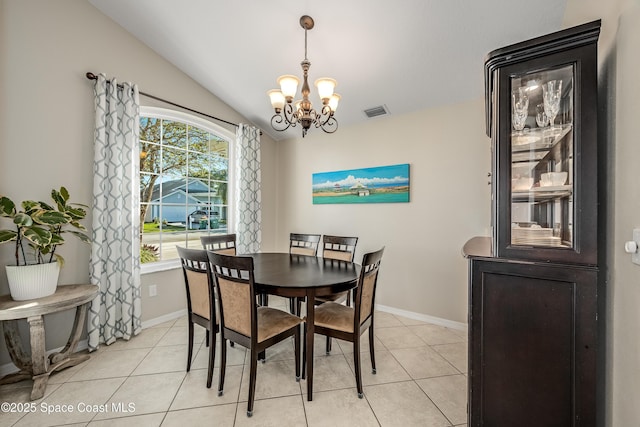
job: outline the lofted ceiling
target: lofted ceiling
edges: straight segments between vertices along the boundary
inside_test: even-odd
[[[88,1],[148,46],[277,140],[301,135],[300,127],[277,133],[270,127],[270,120],[273,113],[266,91],[276,87],[276,77],[286,74],[302,75],[300,63],[304,57],[304,30],[300,27],[299,18],[306,14],[315,19],[315,27],[308,32],[308,58],[311,63],[309,78],[314,106],[320,105],[312,83],[319,77],[331,77],[339,81],[335,91],[343,96],[336,114],[340,128],[369,120],[363,110],[384,105],[392,116],[483,97],[484,56],[492,50],[561,29],[567,0],[398,0],[394,2],[373,0],[327,0],[323,2],[300,0],[91,0]]]

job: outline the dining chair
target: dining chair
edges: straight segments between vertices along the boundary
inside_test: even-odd
[[[216,235],[200,236],[201,243],[204,249],[228,255],[236,255],[236,234],[225,234],[220,235]]]
[[[317,252],[321,237],[319,234],[312,234],[290,233],[290,240],[289,253],[292,254],[312,256],[317,256]],[[297,297],[293,297],[289,299],[290,307],[290,312],[299,316],[301,311],[301,305],[305,298]]]
[[[325,235],[323,236],[322,257],[327,258],[353,262],[356,246],[358,241],[358,237],[349,237]]]
[[[177,246],[183,272],[187,298],[188,322],[188,341],[187,372],[190,371],[193,352],[194,330],[194,323],[204,327],[206,331],[206,342],[209,348],[209,357],[207,379],[207,388],[211,388],[214,361],[215,357],[215,337],[219,329],[219,323],[217,319],[214,286],[209,261],[205,250],[189,249]]]
[[[310,234],[290,233],[290,242],[289,253],[303,255],[316,256],[321,237],[321,235],[317,234]]]
[[[323,235],[322,256],[324,258],[353,262],[356,246],[358,241],[358,237],[335,236],[329,235]],[[346,302],[347,307],[351,305],[351,291],[345,291],[328,295],[316,297],[315,304],[319,305],[325,302],[331,301],[336,302]],[[332,345],[331,338],[327,336],[326,345],[326,353],[330,354]]]
[[[300,380],[300,326],[302,319],[285,311],[263,306],[257,306],[255,302],[256,294],[254,282],[254,272],[253,257],[238,257],[214,253],[209,251],[208,255],[219,300],[221,347],[222,347],[218,395],[223,395],[226,365],[226,340],[229,339],[245,347],[250,350],[250,368],[247,416],[251,417],[253,412],[258,354],[269,347],[290,337],[294,336],[295,362],[295,369],[296,381]]]
[[[323,236],[322,257],[324,258],[353,262],[356,246],[358,241],[358,237],[349,237],[325,235]],[[350,303],[350,292],[348,291],[338,293],[320,297],[316,297],[316,305],[329,301],[346,301],[348,306]]]
[[[358,284],[354,292],[353,307],[347,306],[331,301],[325,302],[315,309],[314,327],[315,333],[344,340],[353,343],[354,365],[358,397],[363,398],[363,391],[361,369],[360,344],[360,337],[368,328],[369,332],[369,347],[373,374],[376,374],[374,346],[374,310],[378,273],[384,249],[384,247],[377,251],[364,254]]]

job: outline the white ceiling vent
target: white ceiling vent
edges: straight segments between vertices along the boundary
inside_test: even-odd
[[[364,110],[365,115],[369,118],[371,118],[390,114],[386,106],[385,105],[381,105]]]

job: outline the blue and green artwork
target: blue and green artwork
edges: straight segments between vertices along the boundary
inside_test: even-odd
[[[312,178],[313,204],[340,204],[363,203],[390,203],[409,202],[409,164],[393,165],[331,172],[313,173]]]

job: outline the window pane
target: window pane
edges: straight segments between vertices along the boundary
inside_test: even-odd
[[[188,127],[189,133],[189,150],[204,153],[208,152],[210,134],[207,131],[191,126]]]
[[[204,179],[209,179],[209,172],[211,161],[211,156],[207,153],[189,152],[189,161],[188,176],[193,177]]]
[[[140,140],[145,142],[160,143],[160,134],[161,120],[156,118],[140,117]]]
[[[186,149],[187,135],[187,125],[183,123],[178,122],[169,120],[163,120],[162,132],[163,138],[162,143],[165,145]]]
[[[229,155],[229,142],[206,130],[180,121],[141,117],[140,122],[141,135],[140,144],[140,195],[141,207],[140,215],[143,222],[141,237],[141,259],[144,263],[178,258],[175,245],[201,249],[200,236],[212,234],[222,234],[228,232],[227,203]]]
[[[186,151],[168,147],[164,147],[162,151],[162,172],[164,180],[171,179],[177,179],[186,175],[187,167],[187,162],[188,160]]]

